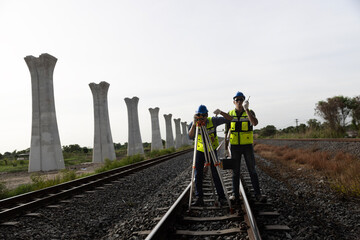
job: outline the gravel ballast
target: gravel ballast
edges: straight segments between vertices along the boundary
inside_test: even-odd
[[[41,213],[41,217],[19,217],[13,220],[19,222],[19,226],[0,226],[0,239],[141,239],[145,238],[135,232],[150,230],[156,225],[154,218],[162,216],[189,183],[191,174],[192,152],[129,176],[110,186],[104,186],[105,189],[91,193],[84,193],[82,198],[73,198],[70,203],[61,203],[59,208],[52,209],[46,208],[40,209],[36,212]],[[279,234],[266,234],[263,239],[347,239],[352,240],[359,239],[360,233],[360,201],[356,199],[346,198],[333,192],[327,184],[326,180],[311,170],[307,170],[302,168],[294,170],[290,168],[257,156],[257,169],[261,186],[269,201],[281,215],[276,221],[280,224],[286,224],[292,229],[288,232]],[[298,142],[299,146],[304,147],[306,143]],[[333,144],[340,149],[344,147]],[[359,149],[359,144],[353,148]],[[268,140],[267,144],[272,144]]]

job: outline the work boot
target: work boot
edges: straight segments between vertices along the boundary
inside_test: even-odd
[[[196,201],[192,203],[192,206],[204,206],[204,202],[202,197],[198,197]]]

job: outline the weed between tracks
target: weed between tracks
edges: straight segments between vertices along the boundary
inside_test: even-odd
[[[286,146],[279,147],[262,144],[255,144],[255,150],[257,154],[266,159],[274,161],[278,161],[293,168],[306,167],[316,170],[318,173],[327,177],[332,188],[337,191],[348,196],[360,197],[360,159],[352,155],[342,152],[337,152],[335,155],[327,152],[319,151],[316,149],[293,149]]]

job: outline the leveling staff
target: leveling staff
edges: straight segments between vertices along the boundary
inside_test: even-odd
[[[205,105],[200,105],[194,116],[194,121],[190,124],[189,135],[190,139],[194,139],[196,131],[196,126],[198,121],[203,122],[206,127],[213,148],[216,156],[217,156],[216,148],[218,147],[219,143],[218,138],[216,132],[216,127],[222,124],[231,122],[232,117],[226,113],[218,109],[213,112],[217,115],[219,114],[224,117],[208,117],[208,111]],[[196,156],[195,163],[195,189],[196,201],[191,205],[196,206],[204,206],[203,195],[203,172],[205,160],[203,140],[201,134],[198,134],[198,140]],[[212,161],[211,162],[211,171],[220,204],[222,205],[226,205],[226,200],[224,192],[217,170]]]

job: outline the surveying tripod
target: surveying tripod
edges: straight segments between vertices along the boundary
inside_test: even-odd
[[[198,137],[200,133],[202,137],[202,142],[204,147],[205,165],[211,168],[211,164],[213,164],[217,171],[227,202],[229,206],[230,211],[232,211],[231,201],[230,200],[226,189],[224,183],[221,172],[220,166],[220,162],[216,155],[209,137],[208,132],[206,128],[206,120],[198,120],[196,123],[195,141],[194,145],[193,164],[192,166],[191,185],[189,201],[189,212],[191,209],[191,205],[193,197],[194,188],[195,182],[195,173],[196,159],[197,151]],[[209,170],[210,174],[212,190],[215,203],[217,203],[217,200],[215,194],[214,186],[214,182],[211,169]]]

